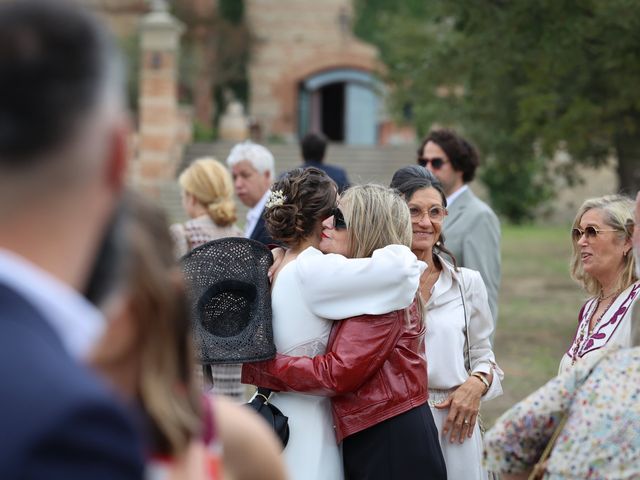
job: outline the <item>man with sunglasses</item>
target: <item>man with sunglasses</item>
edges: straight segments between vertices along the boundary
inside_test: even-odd
[[[417,163],[431,171],[440,181],[447,196],[447,206],[448,214],[445,218],[443,226],[447,247],[454,255],[459,266],[479,271],[486,285],[492,314],[496,323],[498,310],[497,300],[501,274],[500,243],[501,234],[499,220],[491,208],[473,194],[468,185],[473,179],[479,163],[478,153],[472,145],[452,130],[444,129],[436,129],[431,131],[423,141],[418,151]]]

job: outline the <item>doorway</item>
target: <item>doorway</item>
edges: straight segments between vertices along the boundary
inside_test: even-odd
[[[345,127],[344,123],[345,111],[344,105],[345,95],[345,83],[341,82],[327,85],[321,88],[319,94],[321,113],[320,121],[321,125],[321,131],[330,141],[337,142],[343,142],[345,139]]]
[[[377,84],[373,76],[366,72],[349,69],[336,69],[313,75],[302,81],[299,86],[298,99],[298,134],[301,139],[307,132],[322,132],[330,141],[352,145],[376,145],[378,137],[378,106],[379,102]]]

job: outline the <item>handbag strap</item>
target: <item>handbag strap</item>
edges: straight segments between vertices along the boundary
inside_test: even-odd
[[[534,466],[527,480],[537,480],[543,477],[545,472],[544,465],[551,453],[559,436],[564,428],[569,416],[568,408],[563,412],[558,424],[555,428],[547,444],[540,457]],[[586,382],[593,371],[597,366],[609,353],[602,355],[591,367],[587,375],[583,378],[580,381],[576,387],[576,390],[582,386]]]
[[[254,395],[255,396],[259,396],[263,398],[264,398],[264,403],[267,403],[272,393],[272,390],[264,387],[257,387],[257,389]]]
[[[458,283],[458,287],[460,292],[462,303],[464,316],[465,326],[465,349],[466,353],[465,362],[465,367],[468,373],[471,374],[470,357],[469,327],[469,322],[464,292],[466,288],[464,284],[464,277],[463,273],[461,269],[458,270],[460,280]]]

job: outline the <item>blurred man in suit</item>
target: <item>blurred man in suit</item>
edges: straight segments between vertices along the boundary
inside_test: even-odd
[[[104,328],[104,318],[79,292],[84,292],[99,246],[119,200],[125,174],[127,121],[123,111],[121,71],[114,45],[103,29],[91,16],[66,1],[14,0],[0,3],[0,376],[2,383],[0,406],[0,479],[136,479],[142,476],[142,452],[130,418],[100,381],[81,362]]]
[[[474,195],[468,185],[473,179],[479,163],[478,153],[472,145],[452,130],[438,129],[430,132],[423,141],[418,153],[418,163],[428,169],[440,180],[447,196],[448,214],[445,218],[443,228],[447,247],[455,255],[458,265],[479,271],[487,288],[489,303],[495,322],[497,318],[498,308],[498,293],[501,275],[500,241],[501,237],[500,224],[498,218],[489,206]]]
[[[249,141],[245,141],[234,146],[231,150],[226,162],[231,171],[236,193],[241,202],[250,209],[247,214],[244,233],[246,238],[256,240],[266,245],[274,243],[265,226],[263,216],[265,206],[270,194],[270,188],[275,178],[275,163],[274,158],[270,151],[263,146]]]
[[[327,145],[327,141],[322,135],[314,133],[309,133],[301,140],[301,152],[304,162],[302,167],[315,167],[323,171],[336,182],[340,193],[349,187],[349,182],[345,170],[341,167],[325,164],[324,161]]]

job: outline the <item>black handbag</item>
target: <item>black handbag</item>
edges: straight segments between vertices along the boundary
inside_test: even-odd
[[[284,449],[288,443],[290,431],[289,432],[288,418],[274,405],[268,402],[270,396],[272,392],[270,389],[259,387],[253,397],[246,405],[258,413],[274,431],[280,440]]]

